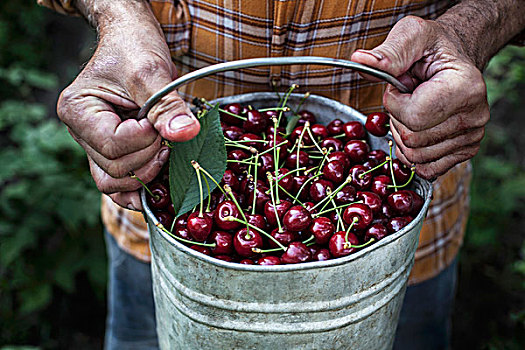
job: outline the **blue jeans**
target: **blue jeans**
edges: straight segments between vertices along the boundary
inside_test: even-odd
[[[139,261],[119,248],[113,237],[106,233],[106,238],[109,262],[108,315],[106,329],[105,350],[113,350],[158,349],[156,330],[150,265]],[[422,283],[408,287],[401,313],[394,346],[395,350],[439,350],[448,348],[450,337],[450,318],[452,311],[455,291],[457,263],[457,258],[452,265],[443,271],[436,277]]]

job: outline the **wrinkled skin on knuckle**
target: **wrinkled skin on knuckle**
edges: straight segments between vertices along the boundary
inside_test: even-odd
[[[153,123],[154,127],[158,130],[164,126],[163,124],[159,124],[159,116],[163,115],[167,115],[167,111],[177,111],[181,113],[190,113],[185,102],[181,98],[176,95],[172,94],[168,94],[159,101],[150,111],[148,115],[148,119]],[[176,115],[171,115],[168,117],[172,117]]]
[[[152,79],[156,77],[163,76],[172,77],[173,75],[168,64],[161,58],[156,55],[152,54],[149,56],[135,62],[129,62],[129,70],[125,82],[125,86],[131,87],[136,90],[148,90],[147,88]]]

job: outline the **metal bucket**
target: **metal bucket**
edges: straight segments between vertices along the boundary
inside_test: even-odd
[[[425,200],[424,208],[407,227],[351,255],[333,260],[292,265],[261,266],[230,263],[208,257],[181,244],[155,227],[157,221],[152,212],[147,208],[144,193],[142,198],[151,238],[153,285],[159,342],[162,349],[331,349],[390,349],[393,343],[398,319],[422,224],[430,201],[432,189],[430,183],[416,177],[414,181],[415,188]],[[332,119],[365,121],[366,117],[352,108],[327,98],[311,95],[302,106],[316,114],[321,123],[327,123]],[[239,102],[257,107],[278,105],[275,93],[253,93],[219,99],[220,103]],[[372,149],[388,150],[387,139],[370,136],[369,142]],[[296,105],[303,95],[291,94],[290,105]]]

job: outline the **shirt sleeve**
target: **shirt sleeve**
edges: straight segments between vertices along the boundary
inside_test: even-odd
[[[58,12],[62,14],[69,15],[76,15],[76,16],[80,15],[78,11],[74,8],[72,4],[72,0],[36,0],[39,5],[47,7]]]

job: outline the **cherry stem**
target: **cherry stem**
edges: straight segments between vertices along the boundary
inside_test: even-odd
[[[220,184],[216,181],[212,175],[203,168],[196,162],[195,162],[199,167],[200,171],[210,178],[214,184],[215,184],[217,188],[219,188],[222,193],[226,196],[227,195],[226,193]]]
[[[292,148],[289,153],[293,153],[294,152],[296,147],[300,148],[303,147],[303,148],[306,146],[302,145],[301,146],[303,136],[306,131],[307,128],[309,128],[309,122],[307,121],[304,126],[302,131],[298,138],[292,147]]]
[[[287,102],[289,97],[293,91],[295,89],[299,87],[297,84],[292,84],[285,95],[281,107],[282,108],[286,107]],[[282,110],[280,110],[278,121],[277,125],[279,125],[281,121],[282,116],[284,111]]]
[[[370,240],[363,244],[359,245],[352,245],[348,242],[349,243],[345,242],[344,247],[345,249],[352,248],[361,248],[365,247],[369,245],[375,241],[375,238],[371,238]]]
[[[339,192],[347,185],[351,182],[351,178],[349,176],[336,190],[330,193],[328,197],[326,197],[314,205],[313,209],[314,209],[318,206],[325,201],[327,201],[324,206],[320,209],[321,211],[324,210],[327,205],[337,194]]]
[[[310,136],[312,141],[318,150],[323,153],[325,152],[318,144],[310,128],[308,128],[307,132],[309,133],[309,137]]]
[[[245,222],[247,222],[248,221],[246,217],[242,208],[241,207],[233,194],[231,189],[229,185],[224,185],[224,188],[232,200],[239,211]],[[249,235],[249,228],[247,225],[247,232]]]
[[[335,138],[341,138],[346,136],[344,133],[343,134],[339,134],[331,137]]]
[[[315,236],[313,235],[312,234],[309,238],[302,242],[304,244],[306,244],[310,242],[314,239],[315,239]]]
[[[228,143],[238,144],[247,143],[257,142],[262,143],[268,143],[268,141],[264,140],[232,140],[226,137],[224,137],[225,141]]]
[[[409,178],[405,184],[397,186],[391,185],[387,185],[388,188],[395,188],[397,192],[397,189],[405,187],[408,185],[409,185],[413,178],[415,173],[415,167],[413,164],[411,167],[411,173]]]
[[[269,253],[273,252],[280,251],[283,249],[279,247],[280,248],[265,249],[265,250],[258,248],[254,247],[256,248],[252,248],[252,252],[257,253],[261,253],[259,254],[265,253]]]
[[[365,175],[374,171],[383,166],[390,161],[390,157],[386,157],[385,161],[378,165],[358,175],[358,176],[361,180]]]
[[[257,149],[251,146],[247,146],[240,144],[238,144],[227,142],[224,144],[228,147],[235,147],[248,150],[252,153],[257,153]]]
[[[291,194],[285,189],[280,185],[277,186],[287,195],[294,200],[294,203],[297,202],[302,206],[304,207],[304,204],[296,197]]]
[[[343,205],[337,206],[333,208],[325,210],[323,210],[324,208],[321,209],[321,211],[313,215],[314,217],[318,217],[334,210],[345,208],[353,204],[362,203],[364,202],[360,201],[356,201],[354,202],[348,203]],[[329,201],[327,204],[330,203]]]
[[[274,148],[274,167],[276,178],[276,184],[278,185],[279,178],[278,166],[279,158],[278,160],[279,154],[279,148]],[[274,125],[274,137],[273,139],[275,144],[276,140],[277,132],[277,128],[279,124],[278,120],[276,118],[272,118]],[[277,198],[277,203],[280,203],[278,193],[276,194]]]
[[[231,163],[240,163],[250,165],[254,165],[255,163],[248,161],[244,160],[228,159],[227,158],[226,162]]]
[[[283,111],[285,112],[290,111],[290,108],[285,106],[286,107],[273,107],[261,109],[257,110],[260,112],[273,111]]]
[[[220,108],[218,108],[219,111],[242,120],[246,122],[247,118],[233,113]],[[214,108],[215,106],[208,102],[206,99],[202,98],[201,97],[201,102],[202,102],[208,106]]]
[[[185,243],[197,245],[206,247],[215,248],[217,244],[213,243],[206,243],[191,241],[177,236],[172,233],[165,228],[161,223],[157,223],[156,226],[164,232],[168,234],[175,239]]]
[[[132,177],[130,178],[137,180],[145,189],[155,200],[159,200],[161,196],[153,194],[146,184],[136,175],[134,174],[129,176]]]
[[[295,115],[298,115],[298,113],[301,107],[305,101],[310,95],[309,91],[308,93],[307,91],[303,96],[299,103],[294,112]]]
[[[389,162],[391,175],[393,184],[395,188],[397,188],[397,184],[396,183],[393,169],[392,152],[393,141],[391,140],[388,141],[389,147]]]
[[[171,149],[175,148],[174,147],[168,140],[162,140],[161,144],[164,146],[166,146]]]
[[[252,211],[252,215],[256,214],[255,213],[256,204],[257,194],[257,185],[258,167],[258,154],[255,155],[255,156],[254,183],[253,200]]]
[[[224,220],[229,221],[236,221],[246,225],[252,229],[264,235],[276,243],[280,248],[281,249],[286,251],[286,247],[272,236],[263,230],[262,230],[258,227],[246,221],[244,221],[232,216],[227,216],[229,217],[224,218]]]
[[[200,165],[194,160],[192,160],[191,163],[195,170],[199,187],[200,202],[199,213],[199,217],[203,217],[203,194],[202,183],[200,173]]]
[[[337,208],[337,206],[334,200],[332,198],[331,202],[335,209],[337,213],[338,222],[337,223],[337,231],[344,228],[344,224],[342,220],[341,210]]]
[[[207,189],[208,199],[207,203],[206,212],[208,212],[210,211],[211,201],[211,193],[209,183],[207,178],[205,177],[204,176],[204,180],[206,184]]]
[[[272,202],[276,219],[276,221],[278,225],[279,232],[282,232],[282,227],[281,225],[279,216],[277,212],[276,202],[275,200],[273,188],[273,184],[271,173],[268,172],[267,175],[270,188],[270,195]],[[277,186],[279,185],[277,184],[276,184]]]
[[[348,240],[348,236],[351,229],[354,225],[354,224],[358,222],[358,218],[357,217],[353,217],[352,221],[347,230],[346,229],[345,238],[345,246],[346,244],[350,245],[350,242]]]
[[[328,152],[325,147],[324,149],[323,147],[323,153],[324,155],[322,160],[320,164],[318,169],[317,170],[317,174],[320,174],[323,168],[325,162],[332,149],[331,148]]]

